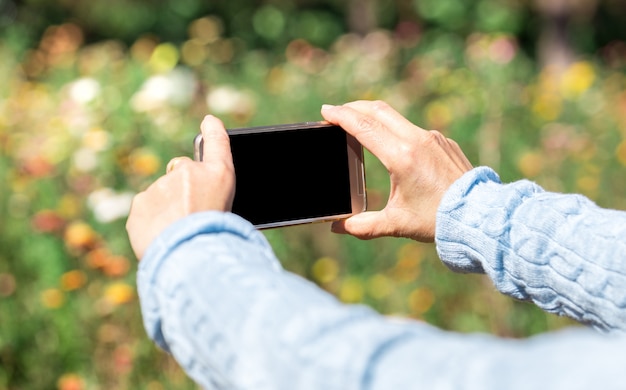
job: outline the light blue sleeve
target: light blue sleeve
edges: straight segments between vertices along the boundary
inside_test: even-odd
[[[537,185],[525,180],[503,185],[494,171],[484,166],[468,172],[447,191],[438,210],[436,240],[438,254],[447,266],[456,271],[486,273],[500,292],[522,300],[530,300],[546,311],[570,317],[604,331],[626,331],[626,212],[601,208],[583,196],[547,192]]]
[[[139,268],[138,285],[144,324],[148,334],[157,344],[172,354],[189,375],[205,389],[339,390],[464,389],[472,390],[545,388],[570,390],[595,388],[610,389],[626,389],[623,369],[626,365],[626,337],[619,335],[604,335],[585,328],[554,333],[519,341],[501,339],[481,334],[464,335],[439,330],[425,323],[384,317],[364,306],[342,304],[333,297],[306,280],[283,270],[264,237],[247,222],[230,213],[207,212],[192,215],[170,226],[150,247]]]

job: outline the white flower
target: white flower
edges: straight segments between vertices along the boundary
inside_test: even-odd
[[[193,73],[189,70],[185,68],[179,67],[165,74],[153,76],[146,80],[138,92],[131,98],[131,105],[136,112],[145,112],[161,108],[168,105],[181,106],[185,106],[190,104],[196,91],[197,82]]]
[[[101,89],[100,83],[96,80],[92,78],[82,78],[73,82],[69,86],[69,95],[72,100],[77,103],[82,104],[88,104],[100,95]]]
[[[208,94],[206,98],[207,105],[210,111],[217,114],[246,114],[255,110],[255,102],[254,98],[250,92],[239,90],[229,85],[214,87]]]
[[[95,217],[99,222],[106,223],[128,216],[128,215],[134,194],[130,192],[122,192],[118,193],[109,188],[102,188],[91,193],[88,197],[88,205]]]
[[[74,152],[72,161],[75,168],[83,172],[89,172],[94,170],[98,165],[98,159],[97,152],[89,148],[83,147],[78,149]]]

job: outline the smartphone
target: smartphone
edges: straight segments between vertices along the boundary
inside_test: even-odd
[[[326,122],[307,122],[292,124],[233,129],[228,130],[236,177],[236,187],[232,211],[251,222],[255,227],[262,229],[317,222],[332,221],[348,217],[366,210],[366,194],[363,149],[360,143],[340,127]],[[203,161],[203,141],[200,133],[194,140],[195,160]]]

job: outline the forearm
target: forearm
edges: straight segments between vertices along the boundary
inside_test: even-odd
[[[548,193],[533,183],[525,181],[502,185],[494,172],[486,168],[478,168],[463,176],[448,192],[443,200],[438,213],[436,243],[441,259],[452,269],[464,272],[486,272],[500,291],[517,299],[531,300],[544,310],[567,316],[604,330],[620,329],[626,331],[626,212],[601,209],[583,196]]]
[[[404,337],[406,331],[403,326],[381,327],[380,315],[363,306],[346,306],[311,283],[282,269],[261,234],[231,215],[211,213],[188,218],[162,234],[142,261],[138,281],[145,325],[149,335],[162,347],[173,354],[189,375],[209,389],[215,383],[217,388],[266,389],[339,389],[361,388],[368,380],[365,376],[380,348]]]
[[[624,359],[619,358],[626,345],[624,338],[608,339],[592,332],[551,335],[541,339],[524,341],[509,341],[481,335],[463,335],[438,330],[424,323],[385,318],[364,307],[344,305],[306,280],[283,271],[261,234],[231,214],[203,213],[188,218],[172,226],[154,242],[140,265],[138,280],[143,315],[148,334],[165,349],[171,352],[187,373],[206,389],[279,389],[367,390],[445,388],[489,390],[546,387],[554,389],[583,389],[595,386],[606,389],[619,384],[615,379],[623,372]]]

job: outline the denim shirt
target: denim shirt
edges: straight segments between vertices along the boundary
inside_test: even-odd
[[[487,273],[498,290],[517,299],[532,301],[546,311],[568,316],[589,325],[548,333],[521,340],[504,339],[485,334],[462,334],[441,330],[422,322],[386,317],[363,305],[346,305],[308,281],[283,269],[264,236],[246,221],[233,214],[214,211],[194,214],[170,226],[152,243],[138,270],[138,285],[145,330],[160,347],[172,354],[189,375],[205,389],[321,389],[325,390],[376,389],[626,389],[626,212],[602,209],[582,196],[549,193],[527,180],[503,185],[493,170],[481,166],[467,173],[446,192],[437,214],[436,246],[441,260],[454,271]]]

